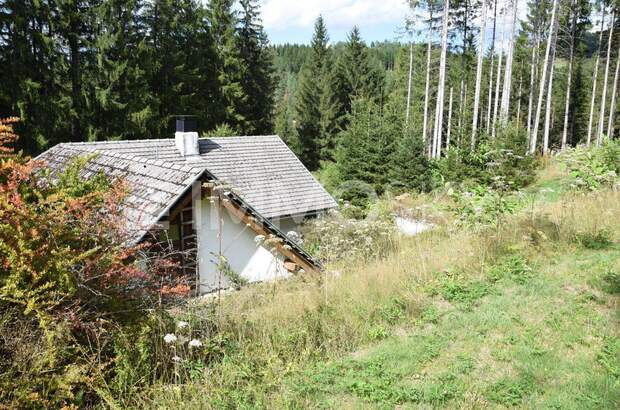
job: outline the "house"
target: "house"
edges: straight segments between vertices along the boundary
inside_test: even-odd
[[[89,160],[81,171],[85,179],[101,171],[112,178],[121,177],[130,188],[123,207],[127,230],[133,244],[148,240],[163,240],[183,252],[182,268],[186,274],[195,277],[196,292],[205,293],[230,286],[233,277],[253,282],[271,280],[300,270],[311,271],[319,269],[319,264],[302,247],[294,234],[303,220],[335,208],[337,204],[278,136],[247,136],[199,139],[194,119],[183,117],[176,120],[177,129],[174,138],[167,139],[76,143],[63,143],[55,146],[37,157],[54,173],[67,167],[74,158],[88,156]]]

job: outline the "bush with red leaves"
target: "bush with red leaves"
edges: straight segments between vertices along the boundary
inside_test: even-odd
[[[134,326],[145,318],[145,309],[155,309],[163,293],[185,293],[188,288],[175,282],[176,264],[151,252],[146,244],[126,248],[127,238],[123,230],[121,206],[126,189],[122,181],[110,181],[102,174],[84,181],[78,173],[88,158],[76,160],[60,175],[55,175],[52,181],[42,164],[14,152],[10,147],[17,137],[10,127],[17,119],[0,120],[0,334],[0,362],[10,364],[0,377],[0,402],[21,405],[25,400],[45,407],[75,403],[78,395],[83,405],[84,395],[92,391],[93,377],[106,373],[106,359],[113,360],[113,353],[108,333],[123,326]],[[41,344],[39,353],[20,353],[20,341],[25,342],[31,338]],[[97,354],[100,368],[94,370],[90,354]],[[9,327],[16,323],[26,324],[18,330]],[[11,332],[23,335],[12,337]]]

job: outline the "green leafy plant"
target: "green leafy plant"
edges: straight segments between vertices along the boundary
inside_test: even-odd
[[[504,279],[509,279],[517,283],[522,284],[527,283],[533,276],[533,270],[524,258],[518,255],[514,255],[504,259],[497,264],[493,266],[488,270],[487,275],[491,281],[495,282]]]
[[[448,274],[441,277],[438,284],[431,288],[431,294],[438,294],[447,301],[460,304],[464,309],[470,309],[483,297],[491,292],[490,286],[487,282],[481,281],[467,281],[459,275],[449,272]]]
[[[517,406],[522,403],[523,399],[535,390],[535,385],[533,377],[529,373],[525,373],[516,378],[510,378],[506,377],[491,385],[486,394],[486,397],[493,402],[506,406]]]
[[[620,339],[610,337],[606,337],[602,348],[597,357],[598,363],[610,374],[616,378],[616,380],[620,381]]]
[[[395,230],[392,220],[380,215],[377,219],[360,220],[348,219],[341,215],[332,214],[327,216],[314,220],[304,226],[303,233],[306,248],[319,258],[328,263],[336,261],[349,261],[359,259],[368,260],[384,257],[392,252],[396,247]]]
[[[518,203],[514,197],[507,194],[505,190],[495,189],[481,185],[478,185],[468,190],[452,189],[448,192],[455,204],[451,210],[457,217],[456,224],[460,226],[477,226],[498,225],[504,216],[512,213],[517,209]]]
[[[583,232],[575,234],[575,241],[585,248],[597,250],[609,248],[613,244],[612,235],[610,231],[605,229],[601,229],[594,232]]]
[[[600,147],[590,148],[580,147],[568,150],[560,157],[562,162],[567,169],[571,177],[569,182],[572,189],[588,191],[594,191],[606,187],[612,186],[618,182],[620,157],[620,142],[616,141],[607,141]]]
[[[606,292],[613,294],[620,294],[620,272],[616,271],[607,271],[603,276],[603,280],[605,284],[603,288]]]
[[[538,165],[537,161],[534,157],[525,155],[527,138],[522,127],[510,124],[499,129],[495,139],[491,140],[482,140],[474,150],[454,148],[446,152],[445,158],[435,161],[433,171],[436,184],[442,186],[447,183],[462,184],[467,187],[479,185],[498,187],[495,181],[502,180],[504,190],[517,190],[533,182]]]

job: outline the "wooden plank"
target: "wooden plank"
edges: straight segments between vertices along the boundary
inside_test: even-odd
[[[249,226],[258,234],[267,237],[272,233],[262,224],[258,222],[252,217],[238,207],[234,202],[227,199],[222,199],[221,202],[224,207],[233,215]],[[275,246],[276,250],[295,263],[303,268],[307,272],[319,273],[316,267],[292,249],[287,249],[283,243],[276,243]]]

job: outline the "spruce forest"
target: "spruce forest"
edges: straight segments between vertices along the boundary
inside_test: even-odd
[[[373,1],[346,0],[311,16],[312,32],[303,43],[271,42],[266,0],[0,0],[0,409],[119,409],[334,409],[485,408],[619,409],[620,397],[620,0],[403,0],[403,15],[390,37],[377,40],[362,22],[347,28],[346,40],[332,18],[337,7],[352,15]],[[136,240],[133,218],[152,218]]]
[[[396,34],[400,40],[366,44],[361,27],[352,27],[346,42],[331,43],[325,21],[319,15],[310,44],[270,45],[261,22],[259,2],[244,0],[236,7],[234,1],[129,1],[3,1],[0,5],[0,63],[0,114],[21,117],[19,147],[34,155],[60,142],[124,139],[167,138],[171,133],[174,114],[194,114],[204,135],[280,135],[311,171],[325,170],[327,185],[355,179],[370,184],[381,193],[390,181],[402,187],[427,189],[428,181],[412,175],[429,168],[426,160],[439,159],[459,150],[469,152],[508,130],[521,134],[513,140],[525,154],[546,153],[582,143],[599,145],[604,137],[612,138],[616,129],[618,47],[614,30],[616,15],[614,2],[554,1],[409,1],[411,11]]]

